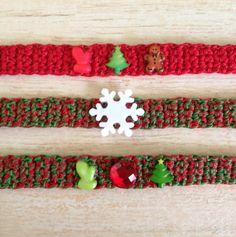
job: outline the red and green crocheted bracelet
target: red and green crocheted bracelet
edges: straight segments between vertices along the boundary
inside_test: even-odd
[[[49,155],[45,155],[31,156],[23,155],[21,156],[10,156],[0,157],[0,188],[28,188],[41,187],[48,188],[59,187],[63,188],[78,187],[82,189],[107,188],[117,187],[124,188],[133,188],[162,187],[166,184],[172,186],[176,185],[209,184],[236,184],[236,157],[218,156],[207,156],[187,155],[167,156],[163,155],[155,156],[73,156],[64,157]]]
[[[79,45],[75,46],[69,45],[43,45],[39,44],[23,45],[6,45],[0,46],[0,74],[8,74],[12,75],[19,74],[35,74],[44,75],[48,74],[77,76],[75,75],[92,76],[100,76],[102,77],[114,75],[128,75],[133,76],[159,74],[162,75],[174,74],[178,75],[188,73],[192,74],[207,73],[236,73],[236,45],[223,45],[187,44],[161,44],[155,43],[151,44],[128,45],[126,44],[117,45],[109,44]]]
[[[135,101],[139,107],[144,110],[144,115],[135,122],[134,128],[158,128],[175,127],[198,128],[221,127],[231,127],[235,128],[236,124],[236,99],[201,99],[197,98],[193,99],[187,98],[165,99],[150,99],[144,100],[136,98]],[[67,98],[48,98],[34,98],[30,99],[20,98],[0,98],[0,126],[17,127],[62,127],[66,126],[71,127],[83,127],[87,128],[98,127],[99,123],[89,114],[89,110],[95,107],[99,100],[97,99]]]

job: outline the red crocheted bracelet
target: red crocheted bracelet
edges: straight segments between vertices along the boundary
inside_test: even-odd
[[[132,46],[124,44],[117,46],[110,44],[96,44],[88,46],[86,45],[73,46],[69,45],[43,45],[39,44],[0,46],[0,74],[8,74],[12,75],[19,74],[38,74],[43,75],[48,74],[77,76],[75,75],[94,76],[102,76],[102,77],[114,75],[129,75],[133,76],[159,74],[164,75],[173,74],[177,75],[189,73],[193,74],[206,73],[236,73],[236,45],[226,45],[222,46],[218,45],[190,44],[185,44],[150,44],[146,45],[142,44]]]
[[[134,128],[155,128],[178,127],[196,128],[217,127],[231,127],[235,128],[236,124],[236,99],[192,99],[188,98],[166,99],[158,99],[154,100],[150,99],[144,100],[136,98],[135,101],[139,107],[144,109],[144,115],[135,122]],[[11,99],[7,98],[0,98],[0,126],[18,127],[61,127],[65,126],[72,127],[86,127],[84,128],[98,127],[99,122],[98,122],[89,114],[89,110],[92,108],[99,102],[98,99],[90,99],[90,100],[78,98],[34,98],[30,99],[18,98]]]
[[[59,187],[63,188],[76,187],[83,189],[106,188],[118,187],[123,188],[133,188],[162,187],[166,184],[169,185],[174,185],[211,184],[236,184],[236,157],[218,156],[198,156],[194,155],[162,156],[121,156],[117,157],[109,156],[76,156],[65,157],[49,155],[28,156],[23,155],[21,156],[12,156],[0,157],[0,188],[25,188],[42,187],[46,188]]]

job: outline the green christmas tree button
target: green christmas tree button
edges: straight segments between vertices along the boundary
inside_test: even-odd
[[[169,172],[168,168],[164,165],[164,162],[161,158],[158,163],[155,167],[151,177],[150,178],[151,181],[157,184],[160,188],[164,187],[165,184],[171,182],[173,179],[173,175]]]
[[[110,59],[108,64],[106,64],[107,66],[108,67],[113,69],[116,74],[120,74],[122,70],[128,67],[129,65],[126,61],[126,60],[123,55],[119,46],[116,46],[114,51]]]

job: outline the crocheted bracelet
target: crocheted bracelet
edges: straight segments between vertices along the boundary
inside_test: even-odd
[[[135,122],[134,128],[155,128],[178,127],[196,128],[219,127],[231,127],[235,128],[236,124],[236,99],[191,99],[187,98],[167,99],[158,99],[154,100],[150,99],[144,100],[136,98],[135,101],[139,107],[144,109],[144,115]],[[17,127],[61,127],[65,126],[72,127],[86,127],[84,128],[98,127],[99,123],[89,114],[89,110],[94,107],[99,102],[98,99],[64,98],[31,98],[33,99],[15,98],[11,99],[7,98],[0,98],[0,126]]]
[[[206,73],[236,73],[236,45],[227,45],[221,46],[217,45],[189,44],[185,44],[141,44],[132,46],[124,44],[117,46],[110,44],[78,45],[80,46],[64,45],[43,45],[39,44],[0,46],[0,74],[8,74],[12,75],[19,74],[38,74],[43,75],[47,74],[76,76],[74,75],[97,76],[126,75],[138,76],[140,75],[159,74],[164,75],[173,74],[177,75],[189,73],[193,74]]]
[[[216,156],[187,156],[183,155],[173,156],[123,156],[116,157],[110,156],[75,156],[65,157],[49,155],[28,156],[23,155],[21,156],[12,156],[0,157],[0,188],[25,188],[42,187],[46,188],[59,187],[63,188],[76,187],[83,189],[106,188],[118,187],[123,188],[132,188],[163,187],[165,184],[172,185],[213,184],[236,184],[236,157]]]

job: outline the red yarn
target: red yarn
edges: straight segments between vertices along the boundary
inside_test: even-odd
[[[27,188],[40,187],[49,188],[58,187],[62,188],[77,187],[79,176],[76,172],[76,162],[79,160],[84,160],[90,164],[95,165],[97,172],[96,179],[98,183],[97,188],[111,188],[114,186],[110,178],[110,171],[112,166],[117,162],[124,160],[129,160],[132,164],[137,173],[137,179],[134,188],[157,187],[156,184],[150,181],[150,177],[159,159],[163,159],[165,164],[169,171],[173,176],[173,181],[167,185],[182,185],[217,184],[236,184],[236,157],[220,156],[207,156],[185,155],[179,155],[167,156],[163,155],[155,156],[108,156],[70,156],[66,157],[50,155],[43,155],[31,156],[23,155],[21,156],[10,156],[0,157],[0,188]]]
[[[236,127],[236,99],[201,99],[197,98],[193,99],[187,98],[147,100],[143,100],[136,98],[134,102],[137,102],[138,106],[144,109],[145,113],[135,124],[135,128],[155,128],[178,127],[196,128],[225,127]],[[0,98],[0,127],[4,126],[15,127],[84,127],[89,128],[94,127],[98,127],[98,122],[89,114],[89,110],[95,107],[96,103],[98,103],[98,99],[94,99],[88,100],[80,98],[34,98],[30,99],[20,98],[12,98],[14,99],[4,98]]]
[[[20,74],[35,74],[44,75],[48,74],[59,75],[68,75],[73,76],[80,75],[73,70],[76,62],[72,55],[72,50],[73,46],[69,45],[48,45],[32,44],[30,45],[22,45],[0,46],[0,74],[7,74],[11,75]],[[206,73],[236,73],[236,45],[227,45],[221,46],[217,45],[189,44],[160,44],[161,53],[165,56],[164,65],[164,71],[158,74],[164,75],[173,74],[177,75],[189,73],[193,74]],[[108,68],[106,65],[115,47],[113,44],[95,44],[90,46],[80,45],[82,49],[91,53],[91,71],[83,75],[90,76],[108,76],[115,75],[112,69]],[[133,76],[146,75],[145,67],[146,63],[144,57],[147,53],[150,45],[136,45],[132,46],[123,44],[120,46],[126,60],[131,65],[121,71],[121,75],[129,75]]]

